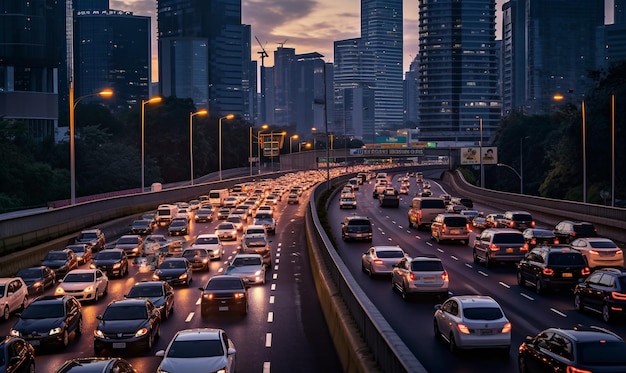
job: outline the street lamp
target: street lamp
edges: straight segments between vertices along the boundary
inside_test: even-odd
[[[193,117],[197,115],[199,115],[203,116],[208,114],[208,110],[204,109],[202,109],[195,112],[190,112],[189,119],[190,146],[190,165],[191,185],[194,185],[194,175],[193,152],[193,130],[192,132],[193,124]]]
[[[479,123],[480,135],[479,144],[480,152],[479,150],[480,168],[480,184],[481,188],[485,188],[484,179],[484,175],[483,154],[482,150],[483,134],[483,121],[482,116],[477,115],[476,118],[479,119]]]
[[[268,124],[263,124],[257,133],[258,156],[258,174],[261,174],[261,136],[260,138],[261,133],[270,128]]]
[[[69,100],[70,105],[69,109],[70,151],[70,188],[71,186],[70,204],[73,205],[76,203],[75,176],[76,176],[75,167],[75,109],[80,101],[85,98],[95,96],[100,96],[106,98],[111,97],[114,92],[110,89],[105,89],[98,92],[81,96],[75,99],[74,96],[74,83],[70,79],[69,86]]]
[[[227,114],[226,116],[220,117],[218,122],[219,142],[219,180],[222,181],[222,120],[225,119],[230,120],[234,118],[236,116],[233,114]]]
[[[501,167],[505,167],[511,170],[517,175],[520,180],[520,194],[523,194],[523,176],[519,173],[512,167],[508,165],[501,163],[497,163],[497,166]]]
[[[290,154],[292,154],[292,140],[298,140],[299,136],[298,134],[293,134],[295,135],[290,136]]]
[[[147,100],[142,100],[141,103],[141,192],[143,193],[145,190],[145,105],[150,104],[160,103],[163,99],[159,96],[155,96]]]
[[[274,172],[274,134],[279,134],[283,136],[287,135],[285,131],[279,131],[281,132],[276,131],[272,131],[270,134],[270,153],[271,167],[271,171]],[[282,141],[282,136],[280,142],[279,140],[279,145]],[[280,153],[280,145],[279,147],[279,155]]]

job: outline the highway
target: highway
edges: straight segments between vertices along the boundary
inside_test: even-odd
[[[175,287],[175,310],[170,319],[164,321],[161,328],[161,337],[150,352],[116,351],[107,354],[126,358],[140,373],[156,371],[161,358],[153,356],[157,351],[165,348],[177,330],[198,327],[215,327],[225,329],[237,348],[237,372],[337,372],[342,370],[327,329],[325,323],[312,280],[303,229],[306,204],[287,205],[284,198],[276,207],[275,215],[278,222],[276,235],[270,237],[273,263],[265,285],[253,285],[249,291],[250,303],[248,316],[242,318],[218,315],[204,321],[200,316],[199,287],[203,286],[212,275],[223,273],[227,263],[237,251],[238,243],[225,242],[226,253],[221,261],[212,262],[209,272],[194,272],[190,287]],[[138,266],[130,268],[130,275],[121,279],[110,279],[108,295],[96,303],[83,303],[83,335],[77,338],[73,335],[67,349],[48,348],[37,350],[36,367],[37,372],[53,372],[66,360],[77,357],[93,356],[93,331],[97,325],[96,315],[101,315],[110,301],[123,298],[133,284],[139,281],[151,279],[152,272],[140,272]],[[191,223],[190,235],[185,237],[187,246],[199,233],[213,233],[217,223],[216,219],[210,223]],[[0,321],[0,335],[8,335],[11,327],[18,319],[14,314],[8,321]],[[167,234],[167,228],[159,228],[154,234]],[[301,200],[307,200],[310,191],[306,191]],[[107,237],[107,243],[113,242],[117,237]],[[52,294],[53,289],[49,289],[45,294]]]
[[[407,212],[412,198],[419,188],[412,177],[409,195],[403,195],[399,208],[380,208],[377,200],[372,198],[373,184],[365,184],[356,192],[358,204],[357,211],[339,209],[337,196],[331,201],[328,216],[339,254],[360,286],[396,332],[429,372],[492,372],[496,373],[517,371],[517,348],[527,335],[534,335],[548,327],[571,327],[579,324],[603,326],[626,338],[626,328],[623,324],[607,325],[596,315],[582,314],[574,310],[572,293],[565,290],[539,295],[532,290],[518,287],[513,264],[486,269],[482,264],[473,264],[471,244],[477,230],[472,234],[469,245],[454,243],[436,243],[431,239],[429,230],[408,229]],[[371,278],[361,270],[361,256],[372,245],[399,245],[411,256],[422,254],[435,254],[442,260],[450,278],[450,295],[480,294],[491,296],[500,303],[513,326],[512,345],[507,357],[489,350],[471,350],[453,354],[449,352],[447,344],[435,339],[433,331],[434,306],[441,301],[436,298],[420,297],[406,302],[392,289],[390,278]],[[342,242],[340,224],[344,217],[355,213],[369,217],[373,223],[373,242]],[[423,176],[431,181],[433,196],[448,193],[455,197],[459,196],[447,186],[438,184],[439,175],[426,171]],[[474,200],[475,209],[487,213],[504,211],[507,207],[486,205]],[[538,227],[549,227],[549,223],[537,221]],[[396,174],[393,184],[398,186]]]

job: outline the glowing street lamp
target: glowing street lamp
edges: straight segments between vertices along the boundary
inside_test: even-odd
[[[153,104],[160,103],[163,99],[159,96],[155,96],[149,99],[141,101],[141,192],[143,193],[145,190],[145,105],[149,104]]]
[[[233,114],[229,114],[227,115],[219,118],[218,124],[219,140],[219,151],[218,149],[219,155],[219,180],[222,181],[222,120],[225,119],[230,120],[234,118],[236,116]]]
[[[290,154],[292,154],[292,140],[298,140],[299,136],[298,134],[293,134],[295,135],[290,136]]]
[[[189,122],[190,144],[190,173],[191,177],[190,179],[191,185],[194,185],[194,174],[193,153],[193,130],[192,132],[193,124],[193,117],[199,115],[203,116],[208,114],[208,110],[204,109],[202,109],[195,112],[190,112],[189,117]]]

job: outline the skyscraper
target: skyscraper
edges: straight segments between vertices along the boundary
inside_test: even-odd
[[[477,145],[482,141],[487,141],[495,131],[499,123],[501,108],[498,92],[498,72],[495,37],[495,0],[470,0],[466,1],[450,0],[431,1],[419,0],[420,19],[419,44],[419,91],[420,141],[435,141],[440,144],[472,143]]]

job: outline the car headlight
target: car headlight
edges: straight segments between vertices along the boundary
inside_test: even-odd
[[[255,276],[259,276],[263,273],[261,272],[263,271],[259,270],[255,272]]]
[[[20,332],[18,330],[12,329],[10,331],[10,335],[13,336],[18,337],[20,336]]]
[[[43,285],[42,284],[40,281],[36,281],[32,286],[35,288],[37,288]]]
[[[92,262],[89,266],[90,269],[96,269],[96,265],[93,263]]]
[[[114,269],[120,268],[121,266],[121,262],[117,262],[119,263],[115,263],[113,266]]]
[[[186,272],[184,273],[178,277],[180,278],[178,279],[186,279],[188,276]]]
[[[159,278],[159,272],[154,272],[152,277],[154,281],[155,280],[159,280],[160,276]]]
[[[89,286],[83,290],[83,292],[88,293],[89,293],[93,292],[94,288],[93,285],[91,285]]]
[[[136,337],[140,337],[148,333],[148,329],[144,327],[144,328],[139,329],[135,334]]]
[[[104,338],[104,333],[101,331],[97,329],[95,330],[94,331],[94,336],[100,338]]]
[[[235,293],[234,296],[235,299],[239,299],[244,298],[245,294],[243,293]]]
[[[57,287],[55,291],[56,296],[57,295],[61,295],[65,294],[65,292],[63,288],[61,287]]]
[[[56,327],[58,328],[54,328],[49,331],[49,335],[54,335],[59,334],[64,330],[60,327]]]

